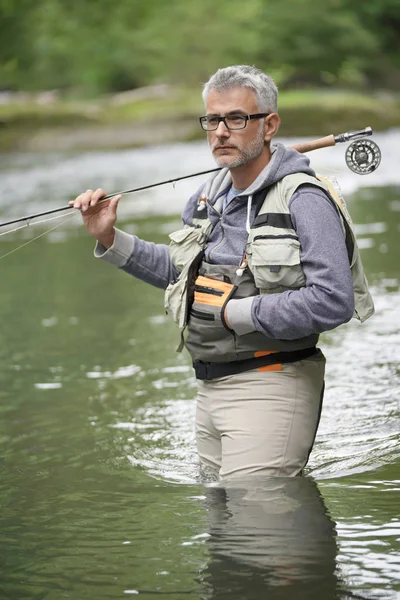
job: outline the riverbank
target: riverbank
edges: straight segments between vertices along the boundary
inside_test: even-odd
[[[17,95],[4,98],[0,104],[0,152],[15,151],[64,151],[137,147],[201,139],[204,135],[196,119],[204,110],[198,90],[177,88],[164,85],[158,85],[92,100],[81,101],[61,99],[57,94]],[[282,120],[280,134],[285,137],[308,136],[321,136],[370,126],[377,132],[400,126],[400,96],[384,91],[370,96],[352,92],[325,90],[283,91],[280,96],[280,113]]]

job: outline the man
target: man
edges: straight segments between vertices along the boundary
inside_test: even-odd
[[[222,169],[191,197],[183,213],[183,228],[171,234],[170,246],[149,243],[114,228],[119,196],[99,204],[106,192],[88,190],[71,203],[82,212],[86,228],[97,239],[96,256],[149,283],[166,290],[165,307],[181,330],[182,339],[192,358],[199,387],[197,399],[196,436],[201,464],[219,472],[221,480],[255,473],[274,476],[293,476],[301,473],[308,459],[316,434],[323,396],[325,359],[316,346],[318,334],[348,321],[355,311],[362,321],[374,311],[359,261],[355,254],[353,277],[348,254],[352,240],[349,229],[324,184],[317,180],[306,157],[280,144],[270,145],[280,123],[277,111],[277,89],[272,79],[254,67],[234,66],[218,70],[206,84],[203,93],[207,113],[200,120],[215,160]]]

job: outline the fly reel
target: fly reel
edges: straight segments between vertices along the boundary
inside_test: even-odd
[[[345,154],[346,165],[354,172],[361,175],[369,174],[375,171],[378,167],[381,161],[381,152],[379,147],[373,140],[358,140],[351,143],[348,147]]]

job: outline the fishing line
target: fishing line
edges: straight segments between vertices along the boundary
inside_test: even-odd
[[[68,215],[60,215],[39,221],[38,220],[35,224],[43,223],[62,218],[63,220],[62,222],[49,229],[48,229],[37,236],[29,240],[21,245],[6,253],[0,256],[0,260],[12,254],[33,242],[53,231],[65,223],[63,222],[73,217],[79,213],[75,212]],[[28,223],[12,230],[10,230],[0,234],[1,236],[26,228],[30,226],[29,220]]]
[[[70,217],[72,215],[56,215],[58,216],[47,218],[49,219],[45,219],[38,221],[33,222],[32,224],[30,220],[25,224],[10,230],[8,230],[2,233],[0,233],[0,237],[8,234],[13,233],[22,229],[28,228],[31,225],[33,225],[45,223],[57,219]]]
[[[343,169],[337,169],[329,167],[324,167],[324,169],[322,170],[316,170],[317,174],[321,175],[325,175],[329,177],[329,174],[332,174],[333,177],[336,174],[342,175],[346,173],[347,175],[347,170]]]

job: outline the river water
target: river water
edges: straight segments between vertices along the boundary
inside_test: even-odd
[[[177,334],[163,313],[161,293],[92,258],[93,243],[81,226],[79,214],[67,211],[66,218],[0,236],[2,285],[0,291],[0,412],[0,506],[0,599],[112,599],[135,595],[150,599],[303,600],[364,598],[392,600],[400,597],[400,478],[399,422],[400,294],[399,288],[400,174],[396,160],[400,131],[392,131],[373,137],[382,148],[382,164],[374,174],[362,177],[347,170],[341,146],[309,155],[318,173],[336,176],[343,188],[357,231],[363,260],[376,304],[376,315],[363,325],[352,322],[322,336],[320,345],[327,357],[327,389],[318,437],[304,478],[245,481],[225,486],[200,481],[193,436],[195,383],[187,355],[176,354]],[[0,156],[0,220],[63,206],[82,189],[100,186],[112,192],[214,167],[205,143],[197,143],[125,151]],[[120,204],[123,229],[160,243],[177,224],[184,200],[202,178],[123,198]],[[37,236],[56,226],[52,231],[23,247]]]

